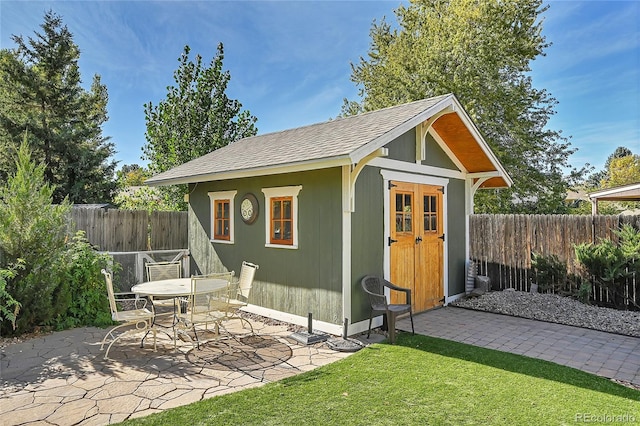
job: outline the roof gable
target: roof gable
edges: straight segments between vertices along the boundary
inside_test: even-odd
[[[470,123],[468,118],[453,95],[448,94],[348,117],[306,126],[242,139],[210,153],[152,177],[145,182],[151,185],[164,185],[199,182],[321,168],[344,165],[355,164],[365,157],[445,108],[454,103]],[[490,170],[498,169],[504,172],[492,153],[487,162],[491,164]],[[483,140],[478,136],[481,146],[478,151],[490,151]]]

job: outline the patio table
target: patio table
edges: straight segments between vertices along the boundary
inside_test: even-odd
[[[161,298],[174,298],[187,297],[192,294],[191,282],[191,278],[173,278],[161,280],[150,281],[135,285],[130,290],[138,296],[143,296],[148,297],[152,304],[154,297]],[[204,283],[200,284],[198,288],[198,292],[209,292],[223,289],[228,286],[229,282],[224,279],[209,279]],[[174,301],[174,322],[172,326],[175,326],[176,315],[175,311],[176,305]],[[142,339],[143,343],[148,332]]]
[[[140,296],[147,296],[153,300],[154,297],[170,298],[181,297],[185,297],[191,295],[191,278],[176,278],[146,282],[133,286],[131,289],[132,292]],[[228,285],[228,281],[223,279],[212,279],[206,281],[206,287],[201,283],[203,291],[211,291],[221,289]]]

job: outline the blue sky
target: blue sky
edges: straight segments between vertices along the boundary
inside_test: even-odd
[[[225,51],[224,67],[232,73],[227,95],[238,100],[258,119],[259,134],[328,120],[339,113],[343,98],[357,99],[357,88],[350,80],[350,65],[366,54],[370,43],[369,32],[372,22],[385,16],[389,22],[395,22],[394,10],[401,1],[158,1],[22,1],[0,0],[0,48],[13,48],[12,34],[32,36],[42,22],[44,12],[50,8],[61,15],[81,50],[80,69],[87,88],[94,74],[99,74],[109,93],[109,120],[104,127],[104,135],[112,138],[118,152],[115,157],[119,164],[145,164],[141,159],[145,128],[143,104],[150,101],[156,104],[165,97],[184,46],[188,44],[194,53],[200,53],[207,65],[214,56],[218,43],[223,42]],[[544,13],[544,33],[553,45],[546,50],[547,55],[531,63],[534,87],[547,89],[559,102],[549,127],[562,132],[579,151],[570,158],[571,165],[581,167],[587,162],[601,170],[607,157],[619,146],[625,146],[640,155],[640,1],[551,1],[549,10]]]

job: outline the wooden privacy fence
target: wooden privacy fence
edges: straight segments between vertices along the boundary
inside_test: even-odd
[[[71,231],[82,230],[86,232],[86,236],[89,242],[101,251],[116,252],[127,252],[153,250],[170,250],[188,248],[188,225],[187,212],[151,212],[136,210],[98,209],[85,209],[72,209],[70,215],[71,223],[70,227]]]
[[[479,274],[490,276],[493,289],[513,288],[522,291],[528,291],[531,283],[531,252],[545,256],[555,255],[560,261],[566,262],[568,275],[580,275],[580,268],[575,258],[574,245],[584,243],[597,243],[602,239],[610,239],[617,243],[615,232],[624,224],[628,224],[640,230],[640,216],[542,215],[493,215],[483,214],[470,216],[470,257],[479,264]],[[634,279],[629,283],[628,294],[633,294],[636,303],[640,303],[640,286],[639,279]],[[602,289],[594,288],[592,296],[596,301],[606,303],[606,296]]]

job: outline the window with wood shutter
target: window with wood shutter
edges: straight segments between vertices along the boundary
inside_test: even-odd
[[[209,192],[208,195],[210,199],[211,213],[211,221],[210,240],[214,242],[229,243],[234,243],[234,199],[237,191],[222,191],[218,192]]]
[[[230,240],[230,201],[231,200],[227,199],[214,200],[214,240]]]
[[[263,188],[262,191],[265,195],[265,205],[269,206],[269,210],[265,216],[265,247],[298,249],[298,195],[303,186],[291,186],[289,187]]]
[[[293,197],[276,197],[271,199],[271,219],[270,242],[272,244],[280,244],[293,245]]]

